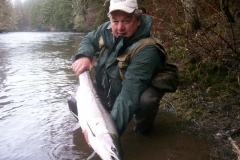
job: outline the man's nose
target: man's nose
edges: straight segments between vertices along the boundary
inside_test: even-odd
[[[118,30],[123,30],[124,28],[124,24],[120,22],[119,24],[118,22],[118,28],[117,26]]]

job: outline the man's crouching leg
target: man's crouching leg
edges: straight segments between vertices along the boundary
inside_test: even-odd
[[[164,96],[165,92],[161,92],[153,87],[148,87],[142,94],[140,100],[140,106],[139,110],[135,113],[134,118],[134,131],[138,133],[146,134],[147,133],[152,129],[159,107],[161,98]]]

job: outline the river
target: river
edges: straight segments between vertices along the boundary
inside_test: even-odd
[[[0,133],[0,160],[85,160],[92,152],[87,145],[80,130],[73,130],[76,123],[75,119],[68,110],[66,99],[74,92],[73,85],[79,83],[71,68],[71,56],[77,52],[78,46],[84,34],[78,33],[52,32],[14,32],[0,34]],[[141,135],[134,133],[132,129],[133,125],[131,122],[121,139],[124,155],[124,160],[197,160],[208,159],[210,153],[209,146],[207,141],[185,131],[182,126],[187,125],[187,123],[174,116],[163,111],[159,111],[153,131],[148,135]],[[100,158],[95,157],[96,160]]]

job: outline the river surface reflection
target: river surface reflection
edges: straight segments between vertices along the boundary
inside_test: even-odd
[[[77,52],[79,42],[80,42],[84,35],[80,33],[69,33],[59,32],[55,33],[39,32],[17,32],[0,34],[0,134],[0,159],[13,160],[45,160],[86,159],[92,152],[86,144],[80,130],[73,131],[76,121],[69,111],[66,100],[69,95],[74,92],[72,85],[78,83],[77,78],[74,74],[71,68],[71,56]],[[132,129],[132,123],[128,128],[121,138],[125,160],[143,160],[152,159],[156,160],[179,159],[207,159],[209,152],[207,142],[187,133],[183,133],[180,126],[184,123],[174,117],[163,112],[159,112],[155,127],[151,134],[146,136],[135,134]],[[100,159],[96,157],[93,159]]]

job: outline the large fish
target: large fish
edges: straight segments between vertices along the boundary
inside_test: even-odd
[[[76,92],[77,108],[77,117],[79,121],[80,126],[84,134],[85,138],[88,143],[97,154],[104,160],[122,160],[122,150],[120,142],[120,138],[119,136],[113,120],[110,115],[103,106],[100,101],[97,94],[92,82],[89,71],[88,70],[83,72],[83,73],[79,75],[79,79],[80,85]]]

